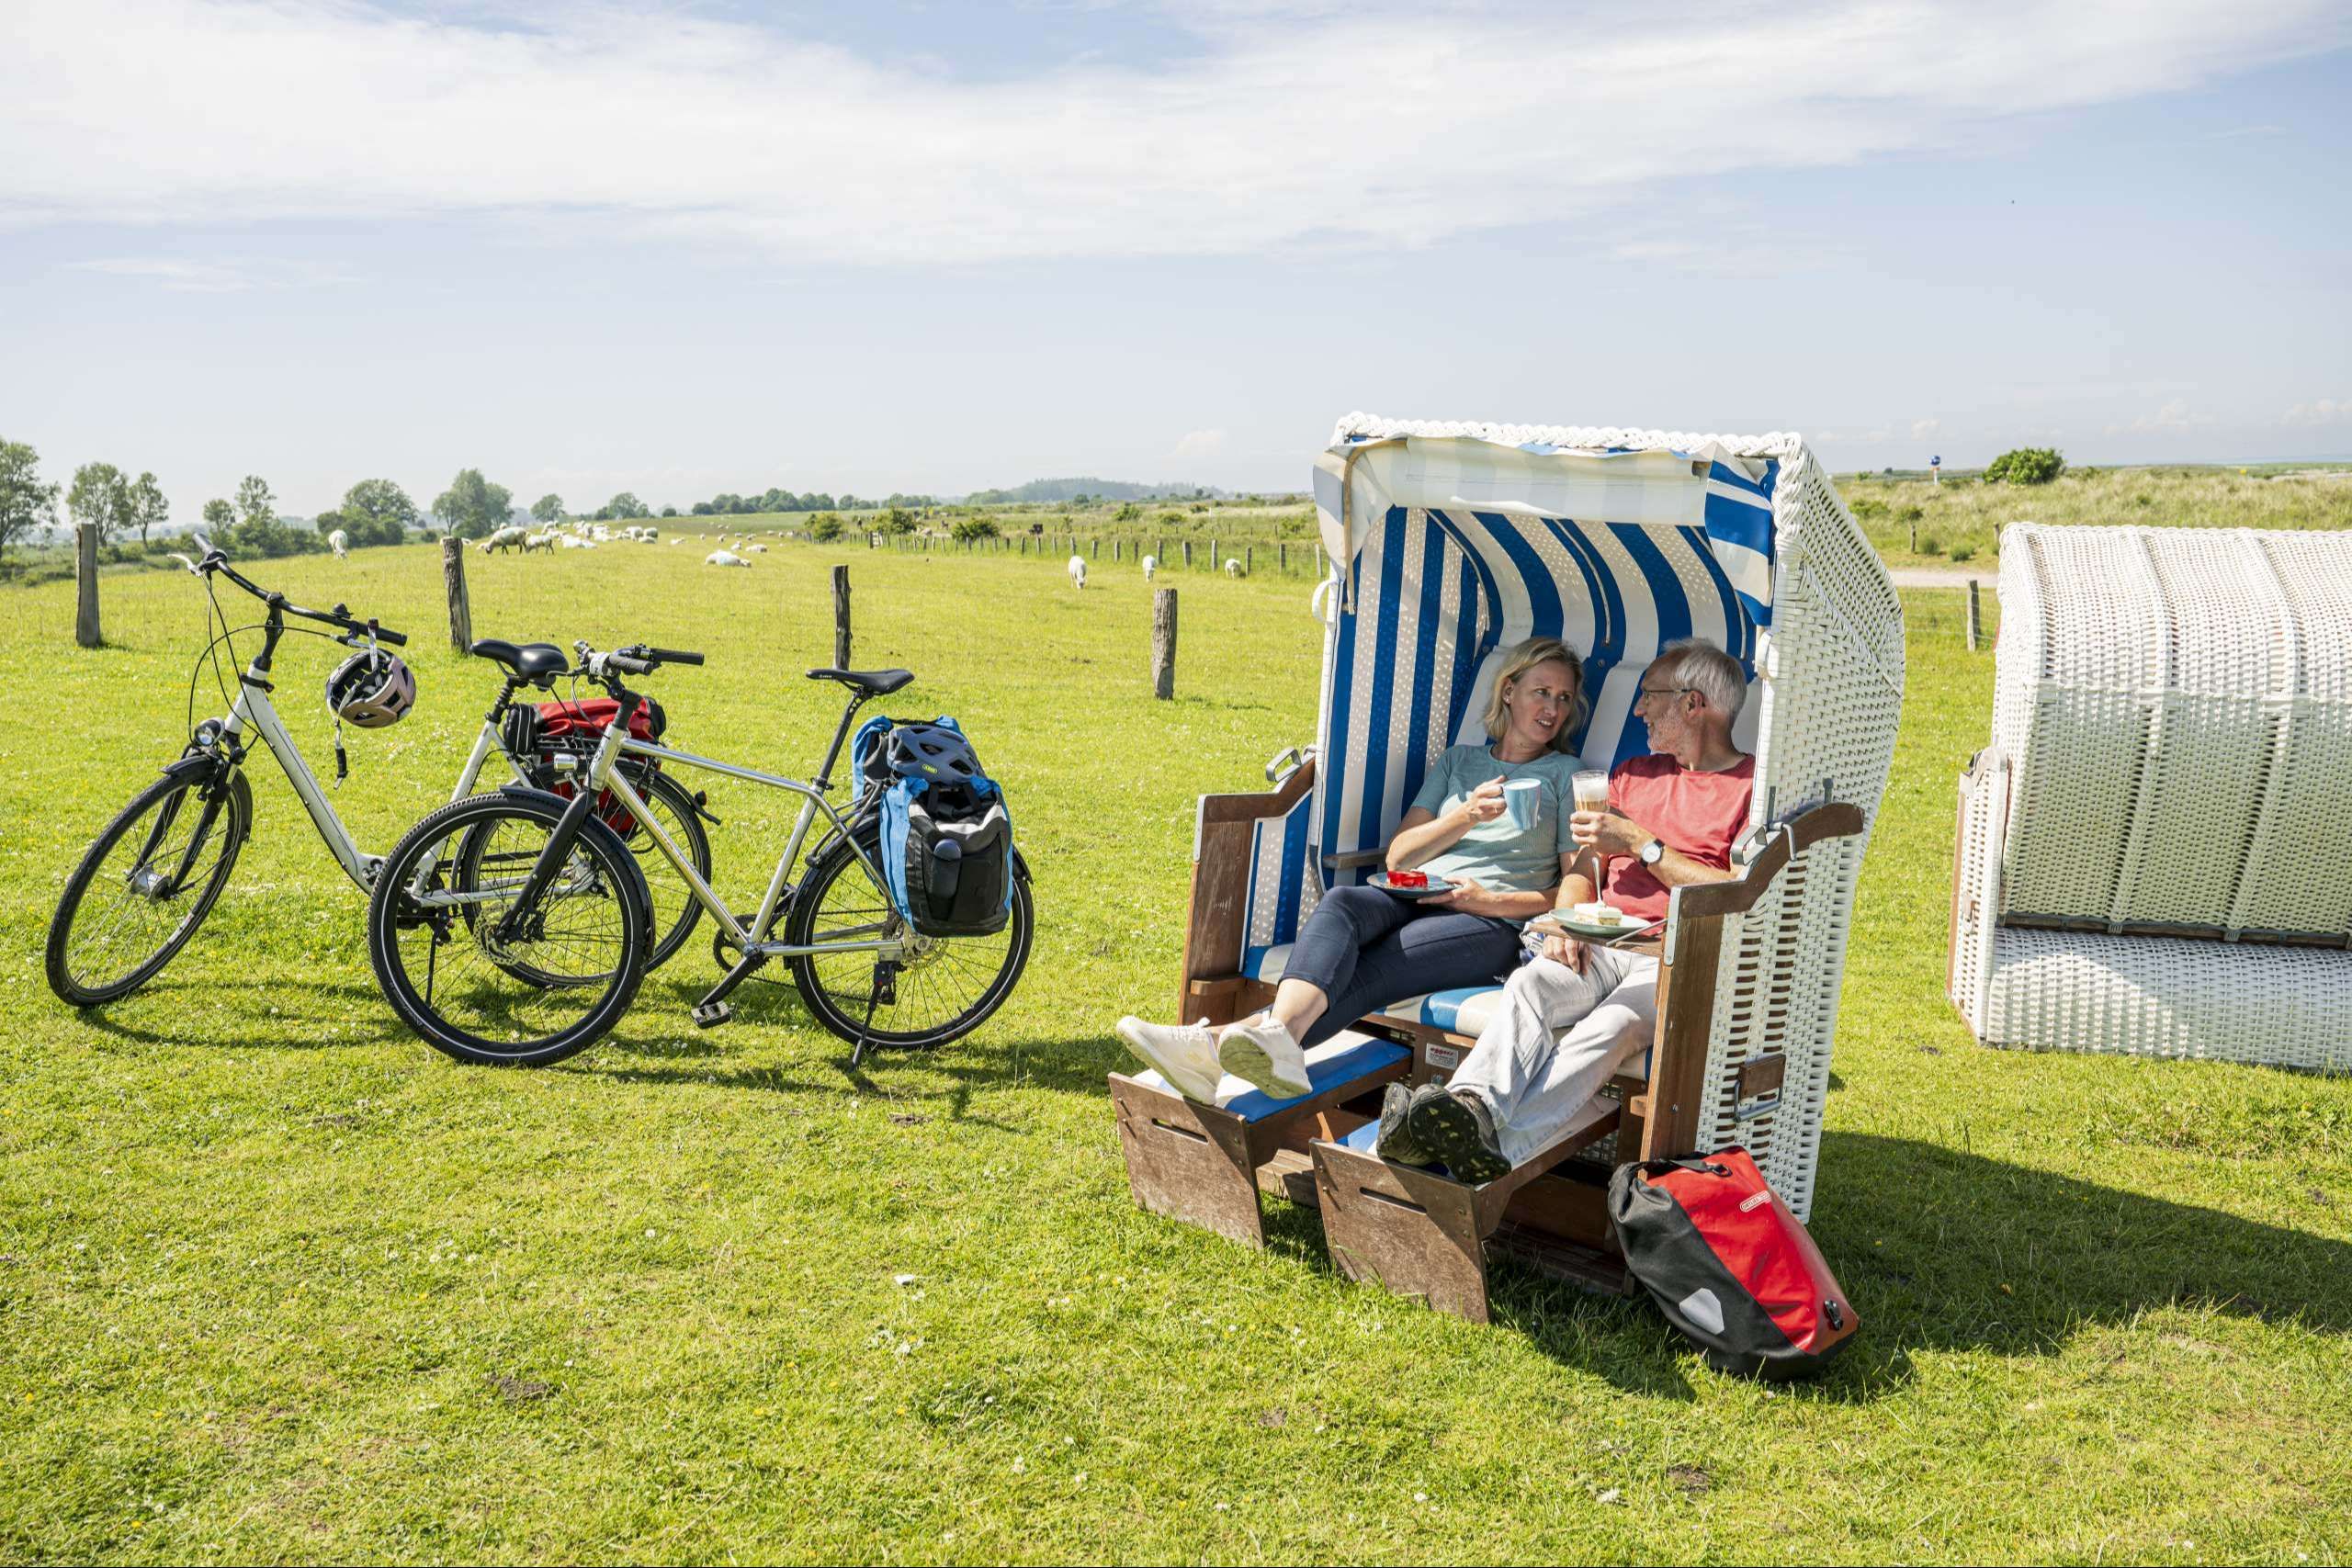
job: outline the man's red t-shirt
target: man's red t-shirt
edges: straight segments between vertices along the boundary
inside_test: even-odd
[[[1714,867],[1728,870],[1730,848],[1747,828],[1754,775],[1752,755],[1721,773],[1683,769],[1670,755],[1654,754],[1627,761],[1611,774],[1610,795],[1611,807],[1661,839],[1668,848]],[[1603,897],[1611,906],[1648,920],[1662,918],[1667,912],[1671,892],[1636,855],[1610,858]]]

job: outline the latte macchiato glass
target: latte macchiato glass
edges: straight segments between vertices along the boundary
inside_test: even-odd
[[[1601,770],[1586,770],[1576,773],[1572,782],[1573,795],[1577,810],[1591,812],[1607,810],[1609,793],[1609,774]]]

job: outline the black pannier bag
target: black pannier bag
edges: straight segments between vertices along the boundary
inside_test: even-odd
[[[853,746],[853,761],[865,792],[879,792],[880,863],[893,902],[917,932],[926,936],[980,936],[999,931],[1009,919],[1014,863],[1012,823],[1000,786],[987,777],[956,721],[944,716],[929,723],[901,723],[879,716],[862,727]]]

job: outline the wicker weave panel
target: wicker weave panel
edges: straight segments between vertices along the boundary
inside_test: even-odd
[[[2165,1057],[2206,1058],[2321,1070],[2352,1071],[2352,953],[2157,937],[2109,937],[2010,928],[2001,931],[1982,1036],[1986,1044]]]

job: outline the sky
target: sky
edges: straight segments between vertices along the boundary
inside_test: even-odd
[[[391,477],[427,504],[460,468],[586,510],[623,490],[680,509],[724,490],[951,493],[1065,475],[1297,491],[1342,413],[1804,435],[1834,468],[1978,465],[2011,446],[2056,445],[2075,464],[2352,457],[2352,7],[2290,0],[2237,5],[1788,0],[1783,5],[1111,4],[367,4],[357,0],[0,0],[0,438],[33,443],[51,479],[91,459],[156,473],[179,521],[259,473],[292,515],[325,510],[357,479]]]

